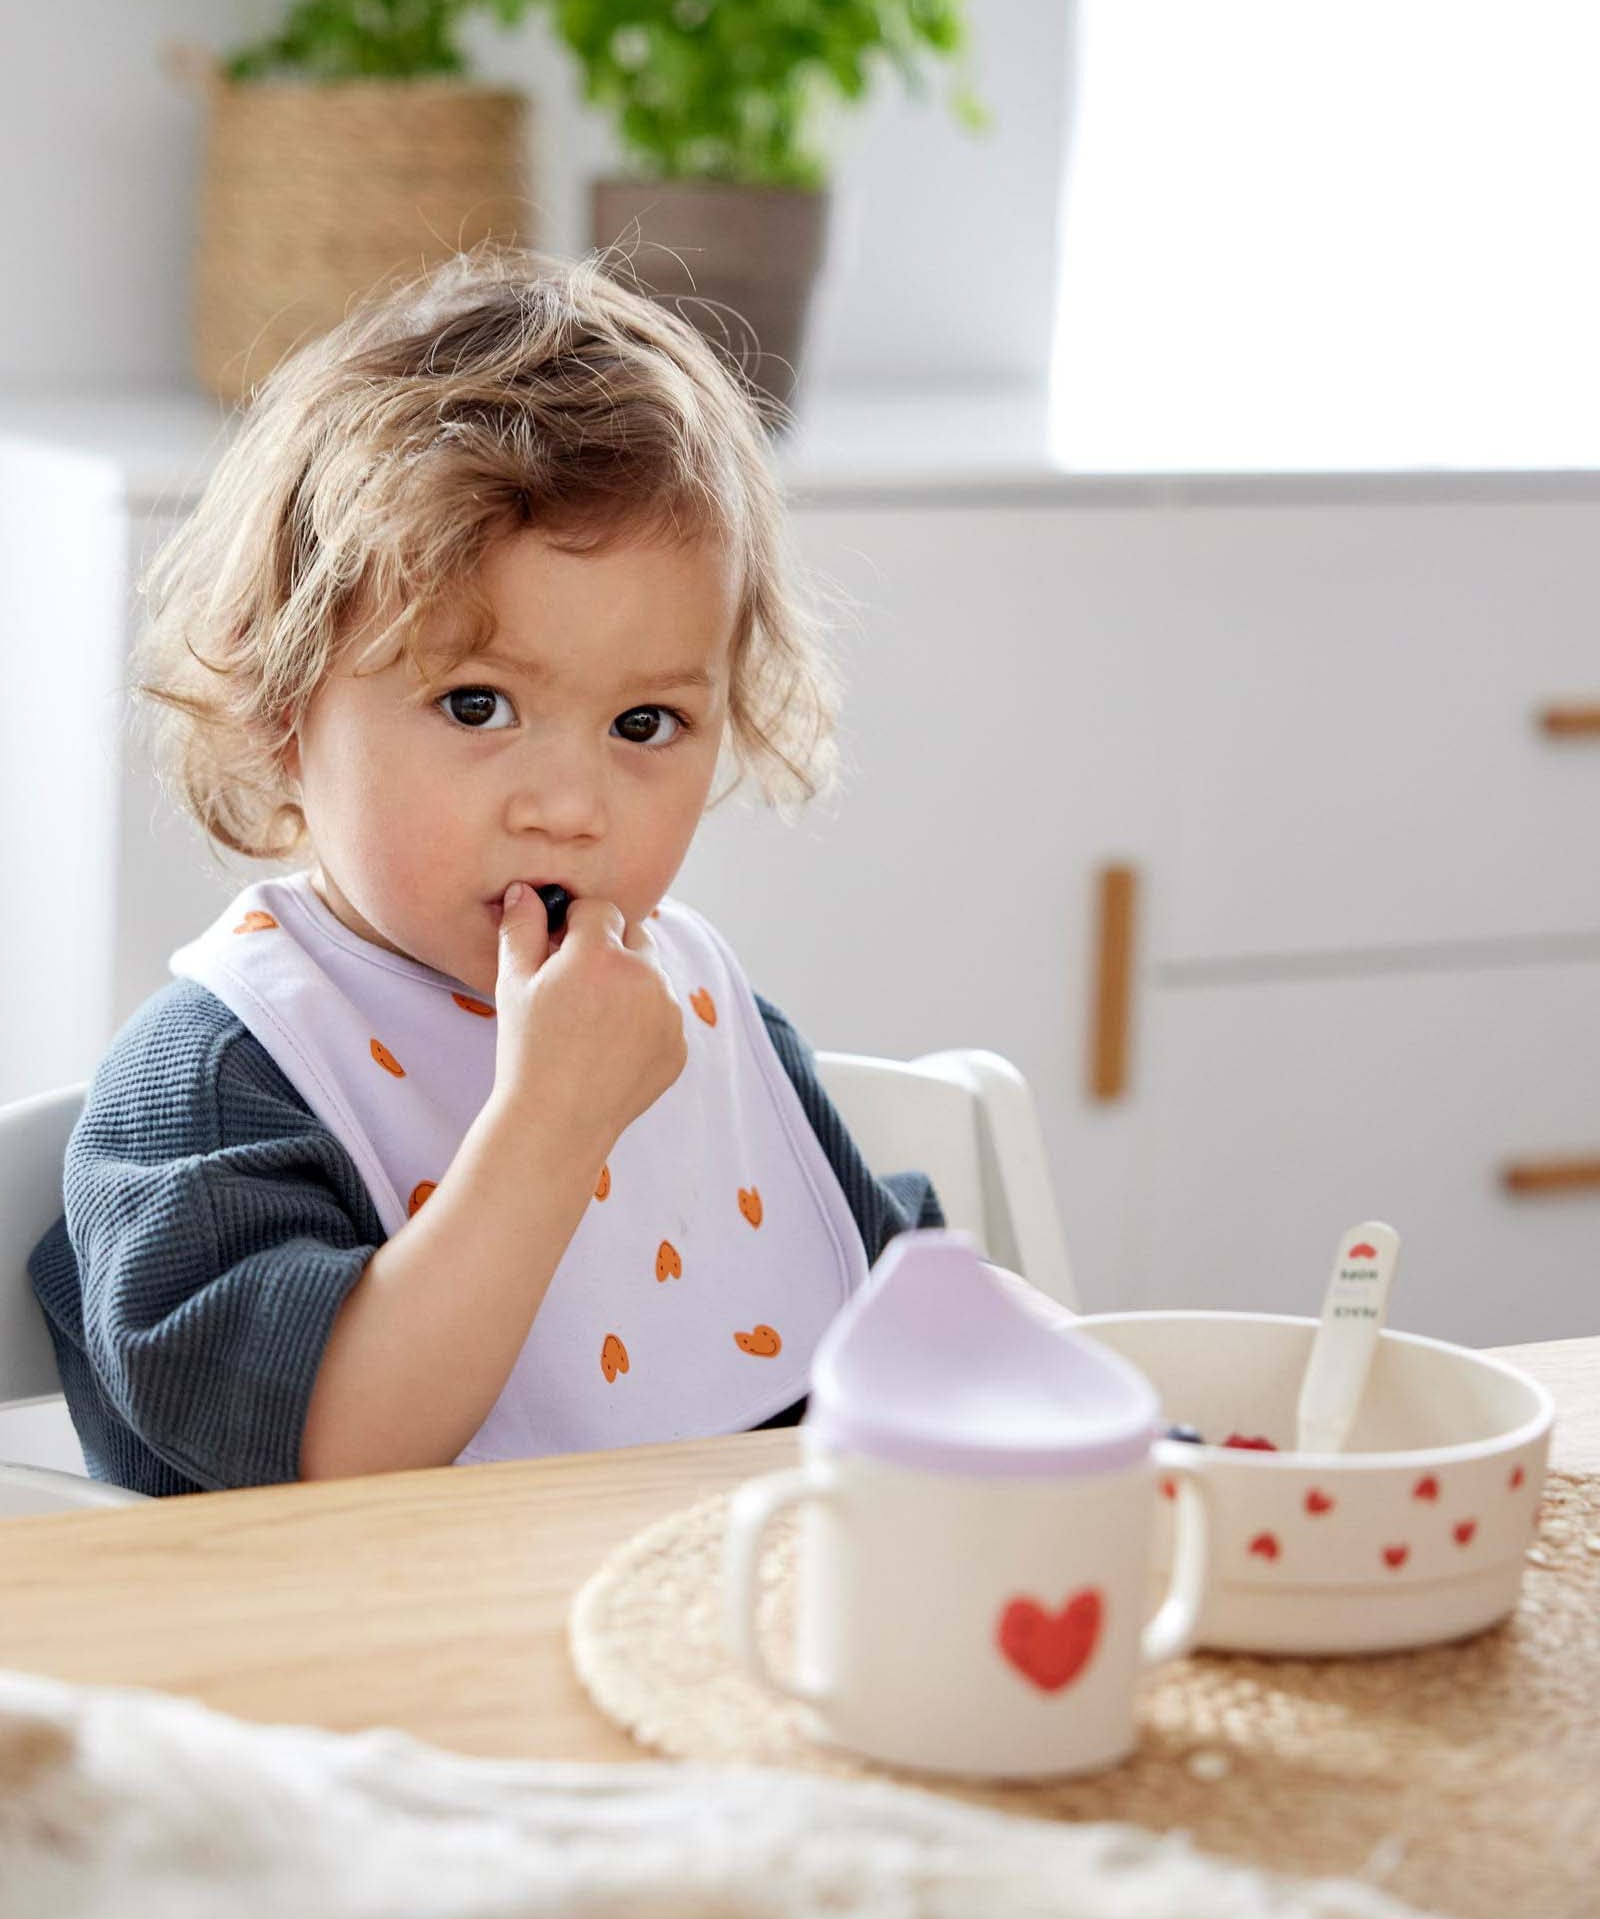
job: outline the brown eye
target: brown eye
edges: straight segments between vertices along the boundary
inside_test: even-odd
[[[471,730],[503,730],[502,726],[492,724],[498,702],[505,702],[509,715],[509,704],[504,695],[488,687],[464,686],[450,690],[435,703],[464,728]],[[510,725],[509,716],[504,724]]]
[[[654,746],[667,746],[685,730],[685,722],[670,710],[657,706],[646,706],[628,710],[612,723],[622,737],[632,743]],[[674,730],[662,738],[659,732],[663,721]]]

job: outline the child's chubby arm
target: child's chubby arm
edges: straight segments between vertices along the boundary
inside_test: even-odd
[[[682,1014],[645,926],[627,923],[618,907],[599,899],[578,899],[570,909],[563,945],[552,955],[544,905],[526,889],[514,905],[508,900],[500,931],[496,1073],[493,1091],[426,1205],[374,1253],[334,1319],[313,1389],[301,1442],[300,1477],[316,1479],[450,1463],[477,1431],[503,1388],[567,1245],[593,1196],[601,1167],[622,1131],[677,1079],[688,1057]]]

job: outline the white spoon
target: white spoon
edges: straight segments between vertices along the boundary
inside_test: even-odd
[[[1383,1222],[1367,1221],[1351,1229],[1341,1238],[1298,1401],[1296,1451],[1319,1453],[1340,1452],[1359,1411],[1380,1331],[1384,1323],[1399,1250],[1399,1235]]]

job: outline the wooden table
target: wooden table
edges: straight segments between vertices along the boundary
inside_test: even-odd
[[[0,1665],[77,1682],[161,1687],[247,1719],[310,1724],[343,1731],[387,1724],[465,1754],[620,1762],[651,1757],[593,1708],[571,1670],[565,1644],[569,1600],[610,1549],[659,1516],[795,1459],[793,1428],[727,1438],[534,1461],[164,1499],[143,1507],[0,1522]],[[1570,1471],[1600,1470],[1600,1337],[1498,1350],[1552,1390],[1559,1408],[1551,1465]]]

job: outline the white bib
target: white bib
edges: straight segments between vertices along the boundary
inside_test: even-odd
[[[498,1400],[457,1463],[589,1450],[746,1430],[791,1404],[806,1391],[811,1355],[821,1333],[867,1273],[866,1253],[848,1203],[766,1031],[754,995],[732,950],[700,914],[667,898],[650,924],[664,969],[683,1008],[689,1057],[681,1077],[619,1137]],[[244,1023],[355,1162],[387,1234],[396,1233],[442,1179],[494,1083],[495,1008],[455,980],[360,938],[333,916],[302,873],[249,885],[204,933],[171,955],[170,971],[204,985]]]

